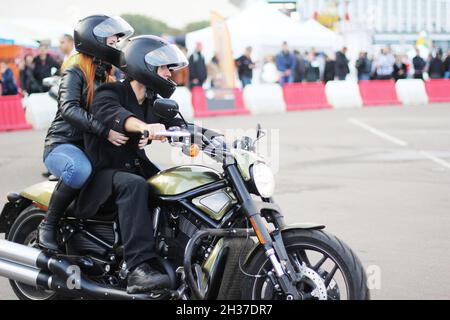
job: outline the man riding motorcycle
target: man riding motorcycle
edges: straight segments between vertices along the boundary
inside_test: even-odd
[[[74,31],[75,48],[79,52],[65,63],[58,94],[58,110],[45,138],[44,162],[48,170],[60,179],[52,195],[45,220],[41,224],[39,228],[39,242],[42,247],[55,251],[59,250],[56,236],[58,223],[69,205],[90,176],[92,170],[89,160],[83,152],[83,132],[87,132],[103,137],[113,144],[124,143],[127,138],[121,134],[109,129],[89,113],[88,109],[92,102],[94,90],[103,83],[113,81],[110,75],[111,63],[118,65],[120,60],[120,50],[113,48],[120,37],[125,38],[132,35],[134,29],[120,17],[110,17],[102,15],[93,15],[80,20]]]
[[[130,138],[124,146],[113,146],[104,137],[89,133],[85,133],[85,150],[94,168],[93,177],[83,189],[77,203],[77,215],[81,217],[93,216],[112,196],[117,207],[120,231],[124,247],[124,257],[129,271],[127,293],[135,293],[164,288],[169,282],[168,276],[159,272],[156,268],[156,252],[152,229],[152,221],[148,206],[148,194],[149,190],[146,179],[158,172],[156,168],[147,157],[143,149],[151,140],[165,140],[155,134],[165,130],[165,126],[181,125],[181,119],[166,120],[156,115],[151,108],[158,95],[168,99],[174,91],[177,85],[169,78],[172,70],[180,69],[188,65],[186,58],[178,48],[155,36],[140,36],[129,39],[122,50],[123,54],[120,68],[127,76],[126,81],[103,85],[97,91],[91,109],[93,116],[108,128],[125,134]],[[145,136],[146,130],[150,135]]]
[[[78,208],[69,208],[58,227],[58,239],[63,250],[58,254],[40,249],[36,236],[36,228],[43,218],[55,183],[47,181],[32,185],[17,193],[7,194],[8,201],[0,214],[0,233],[5,233],[6,240],[0,239],[0,275],[8,278],[17,298],[43,300],[77,298],[146,300],[173,299],[316,300],[368,299],[367,278],[362,264],[353,251],[341,240],[324,230],[324,225],[310,223],[286,224],[281,209],[274,200],[274,178],[269,166],[255,151],[255,142],[249,137],[243,137],[230,146],[217,134],[209,135],[205,129],[186,122],[180,130],[160,132],[164,125],[177,125],[176,121],[165,122],[161,117],[173,119],[179,107],[174,100],[153,99],[158,94],[168,98],[176,86],[168,79],[171,70],[185,66],[187,61],[177,50],[162,39],[146,36],[133,38],[123,50],[124,56],[122,68],[130,77],[124,82],[101,86],[91,109],[94,117],[109,129],[114,128],[130,137],[124,146],[115,146],[93,133],[86,134],[86,151],[95,169],[94,174],[79,196]],[[177,166],[158,173],[141,148],[151,139],[163,139],[158,136],[172,137],[171,146],[181,148],[186,155],[193,155],[196,148],[222,165],[222,172],[207,167],[192,165]],[[256,138],[261,139],[261,130],[258,125]]]

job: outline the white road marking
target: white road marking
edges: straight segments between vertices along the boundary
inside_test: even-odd
[[[420,151],[421,154],[425,157],[446,168],[450,169],[450,163],[431,154],[425,151]]]
[[[355,125],[364,129],[370,132],[371,133],[391,142],[404,147],[408,145],[408,143],[392,136],[379,130],[374,128],[363,122],[354,118],[349,118],[348,121]]]
[[[378,129],[374,128],[363,122],[354,118],[348,118],[348,121],[357,126],[364,129],[377,136],[384,139],[401,146],[404,147],[408,146],[408,142],[401,140],[386,133]],[[417,151],[428,159],[450,170],[450,163],[442,159],[437,157],[430,153],[422,150]]]

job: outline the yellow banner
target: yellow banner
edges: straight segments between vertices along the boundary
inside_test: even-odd
[[[235,63],[233,58],[232,51],[231,40],[229,32],[225,19],[217,12],[211,11],[210,14],[214,40],[214,48],[216,56],[219,62],[219,67],[221,74],[221,80],[218,85],[222,88],[235,88]]]

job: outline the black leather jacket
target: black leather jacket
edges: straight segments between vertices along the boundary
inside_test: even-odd
[[[55,117],[48,131],[45,139],[44,154],[44,161],[47,156],[56,146],[67,143],[75,145],[84,150],[83,133],[88,132],[106,138],[110,130],[100,122],[95,119],[92,114],[88,112],[86,105],[87,95],[87,84],[83,72],[76,66],[72,66],[66,69],[61,79],[58,96],[58,109]],[[103,83],[96,79],[94,85],[94,90]]]

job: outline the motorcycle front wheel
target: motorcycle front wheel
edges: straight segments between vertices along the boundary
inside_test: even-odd
[[[348,246],[336,237],[322,230],[303,230],[297,229],[284,232],[283,239],[288,255],[295,270],[302,278],[295,285],[302,300],[366,300],[370,298],[365,271],[359,259]],[[241,292],[242,300],[286,300],[287,298],[273,283],[274,276],[269,276],[272,271],[272,266],[261,247],[252,260],[247,263],[245,276]]]

